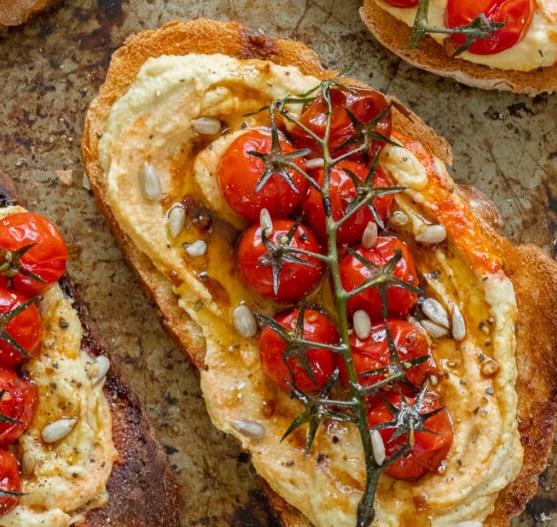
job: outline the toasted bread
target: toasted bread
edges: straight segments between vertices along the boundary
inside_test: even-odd
[[[137,397],[126,384],[116,361],[111,357],[111,366],[106,378],[103,390],[110,407],[113,439],[118,456],[107,483],[108,501],[104,506],[79,512],[86,518],[77,525],[84,527],[152,527],[156,526],[176,527],[180,524],[177,487],[166,455]],[[65,274],[60,281],[60,287],[78,314],[83,330],[81,349],[94,357],[101,355],[110,357],[109,351],[86,307],[80,300],[78,291]],[[25,200],[20,196],[11,178],[0,170],[0,207],[15,205],[25,206]]]
[[[60,0],[0,0],[0,27],[18,26],[25,23],[31,17],[38,13],[46,10],[60,3]]]
[[[236,23],[225,23],[206,20],[168,23],[156,31],[148,31],[132,37],[114,54],[105,83],[90,107],[85,124],[82,154],[95,198],[127,260],[139,276],[148,294],[159,310],[162,323],[199,369],[204,369],[205,346],[202,328],[180,308],[170,282],[132,242],[117,221],[107,199],[107,189],[99,159],[99,140],[105,131],[112,106],[129,88],[143,63],[150,57],[196,53],[211,54],[220,53],[234,57],[270,60],[276,64],[297,66],[303,73],[322,79],[333,77],[336,73],[322,68],[316,55],[302,43],[265,36]],[[545,468],[553,437],[557,387],[557,348],[552,337],[557,330],[557,318],[555,314],[555,300],[557,293],[557,266],[535,246],[514,247],[498,235],[490,224],[496,216],[487,204],[477,210],[481,219],[481,229],[503,261],[503,267],[515,287],[518,307],[518,322],[516,327],[519,406],[518,410],[520,437],[525,453],[523,465],[517,478],[499,494],[495,510],[484,524],[488,527],[508,525],[510,518],[521,512],[536,490],[538,474]],[[393,110],[393,126],[409,137],[420,141],[428,150],[447,163],[451,162],[451,148],[416,116],[394,99],[390,99]],[[308,519],[268,488],[269,498],[284,526],[291,527],[309,526]],[[546,291],[542,298],[536,293],[540,290]]]
[[[484,89],[508,90],[533,96],[543,92],[551,93],[557,90],[557,66],[552,66],[529,71],[518,71],[498,69],[456,58],[450,57],[444,47],[430,37],[424,38],[417,49],[413,50],[408,49],[411,33],[411,28],[379,7],[374,0],[364,0],[364,4],[360,9],[360,15],[363,21],[379,42],[407,62],[417,67],[442,76],[451,78],[469,86]]]

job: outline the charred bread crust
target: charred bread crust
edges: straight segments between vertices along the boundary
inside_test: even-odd
[[[25,23],[31,17],[38,13],[54,7],[62,2],[60,0],[0,0],[0,27],[18,26]]]
[[[179,499],[173,473],[166,454],[146,416],[137,397],[126,385],[119,367],[115,360],[111,357],[111,366],[104,385],[104,394],[110,406],[113,423],[113,441],[119,457],[114,466],[107,485],[109,500],[103,507],[85,512],[85,522],[77,525],[81,527],[178,527],[180,523],[179,514]],[[87,308],[80,298],[77,290],[65,274],[60,283],[64,295],[69,298],[81,321],[83,329],[81,348],[93,356],[104,355],[110,357],[109,349],[100,335]],[[0,206],[4,207],[15,204],[25,205],[12,179],[0,170]]]
[[[204,344],[199,327],[181,310],[171,289],[171,284],[130,241],[118,224],[108,204],[103,174],[98,158],[98,142],[104,131],[112,104],[127,91],[140,67],[150,57],[165,54],[185,55],[191,53],[222,53],[240,58],[268,59],[278,64],[296,66],[303,72],[321,78],[330,78],[337,73],[323,69],[314,53],[301,43],[264,36],[233,22],[226,23],[200,19],[194,21],[169,23],[156,30],[130,37],[114,55],[104,84],[90,107],[85,124],[82,155],[95,199],[124,255],[141,280],[148,294],[158,309],[162,323],[198,368],[203,368]],[[538,475],[545,468],[553,437],[557,378],[556,371],[557,347],[552,336],[557,333],[557,319],[555,301],[557,297],[557,265],[534,246],[513,247],[496,233],[491,224],[494,207],[485,202],[479,213],[484,219],[483,228],[503,259],[505,269],[515,287],[519,311],[517,328],[519,416],[521,440],[525,450],[524,464],[517,479],[499,494],[496,510],[483,525],[490,527],[508,525],[511,517],[521,512],[536,492]],[[452,161],[450,146],[396,99],[391,98],[394,127],[403,130],[408,137],[421,141],[428,150],[448,164]],[[308,520],[264,484],[273,508],[285,527],[310,527]],[[538,298],[539,291],[547,292],[543,299]]]
[[[459,59],[454,59],[447,55],[445,48],[430,37],[424,38],[417,50],[408,50],[407,46],[411,36],[411,28],[376,5],[375,0],[364,0],[364,4],[360,9],[360,16],[371,32],[379,42],[407,62],[417,67],[439,75],[452,78],[466,85],[478,88],[506,90],[533,95],[546,92],[551,93],[557,90],[557,66],[541,68],[528,72],[505,70],[493,68]]]

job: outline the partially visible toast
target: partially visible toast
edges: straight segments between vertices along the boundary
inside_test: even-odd
[[[104,394],[109,404],[112,418],[113,441],[119,456],[113,467],[107,486],[109,500],[104,506],[84,511],[85,522],[77,524],[83,527],[178,527],[180,523],[177,488],[168,459],[137,397],[126,384],[116,361],[110,353],[86,307],[81,301],[77,290],[66,275],[59,282],[65,296],[70,300],[80,319],[83,329],[81,349],[93,356],[103,355],[111,358],[111,366],[104,385]],[[0,170],[0,207],[19,205],[25,206],[25,199],[20,197],[12,179]]]
[[[60,3],[61,0],[0,0],[0,27],[18,26],[25,23],[31,17],[39,13]]]
[[[445,48],[429,36],[423,39],[417,49],[411,50],[407,49],[411,34],[411,28],[407,25],[379,7],[374,0],[365,0],[360,10],[360,15],[363,21],[379,42],[407,62],[417,67],[439,75],[452,78],[457,81],[476,88],[505,90],[532,95],[546,92],[551,93],[557,90],[557,65],[526,72],[491,68],[487,66],[448,56]]]
[[[197,20],[189,22],[175,22],[164,25],[159,30],[146,32],[129,38],[113,56],[106,81],[90,107],[85,124],[82,154],[95,198],[127,260],[140,278],[147,292],[159,310],[162,323],[198,368],[203,369],[205,349],[200,327],[179,306],[170,281],[154,268],[149,260],[131,241],[119,225],[109,205],[104,178],[98,155],[99,139],[105,131],[111,107],[129,88],[142,64],[149,58],[164,54],[185,55],[191,53],[220,53],[239,58],[253,58],[269,60],[278,64],[297,66],[302,72],[322,79],[334,76],[335,72],[323,69],[316,55],[302,43],[269,37],[233,22],[225,23],[206,20]],[[486,216],[483,226],[486,234],[502,256],[505,270],[515,286],[519,315],[517,328],[519,417],[521,439],[525,452],[524,464],[517,479],[500,493],[495,511],[483,525],[490,527],[508,525],[510,518],[522,511],[536,491],[538,475],[545,467],[552,442],[557,391],[557,347],[553,336],[557,333],[556,301],[557,297],[557,266],[534,246],[514,247],[499,236],[489,224]],[[393,126],[419,142],[446,163],[452,162],[450,147],[416,116],[394,99],[390,99],[393,110]],[[306,527],[310,524],[307,519],[269,489],[269,498],[284,526],[291,527]],[[536,294],[543,289],[544,296]]]

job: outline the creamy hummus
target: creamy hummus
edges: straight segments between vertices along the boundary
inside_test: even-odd
[[[219,156],[230,136],[200,138],[191,121],[200,117],[218,118],[231,133],[237,133],[245,115],[289,93],[299,94],[318,84],[316,79],[302,76],[297,70],[254,60],[242,61],[219,55],[207,56],[188,55],[148,59],[128,92],[114,104],[98,150],[106,178],[109,204],[120,226],[163,275],[171,278],[178,302],[185,313],[199,324],[206,341],[205,369],[201,371],[201,383],[208,410],[216,427],[236,436],[251,453],[253,465],[274,490],[302,512],[317,527],[353,527],[365,477],[360,438],[354,427],[329,422],[319,430],[311,454],[304,459],[305,430],[300,430],[282,442],[280,438],[302,407],[265,377],[260,365],[257,338],[242,338],[235,329],[230,314],[243,301],[254,311],[274,313],[278,308],[245,288],[235,268],[234,236],[215,219],[211,229],[203,229],[192,219],[175,239],[169,235],[165,213],[171,205],[186,198],[217,212],[225,210],[228,224],[242,225],[222,202],[215,179]],[[415,250],[418,267],[425,277],[428,295],[437,297],[450,311],[455,303],[461,309],[467,324],[467,337],[461,342],[446,338],[433,341],[433,351],[447,375],[436,388],[445,400],[455,424],[455,439],[442,473],[426,475],[416,482],[398,481],[384,475],[380,480],[376,500],[376,526],[448,527],[465,520],[483,521],[492,511],[499,491],[516,477],[523,461],[516,420],[517,410],[514,327],[516,304],[512,284],[496,265],[475,265],[483,240],[474,238],[474,248],[451,239],[448,249]],[[438,222],[441,213],[432,197],[440,180],[445,185],[449,177],[438,159],[424,165],[422,158],[404,148],[388,147],[382,161],[395,180],[411,188],[397,198],[396,206],[415,218],[400,235],[412,244],[413,230],[425,222]],[[160,199],[146,199],[139,180],[146,161],[154,167],[163,187]],[[253,439],[239,433],[231,423],[238,419],[258,422],[266,429],[263,439]],[[488,357],[500,363],[500,373],[489,378],[481,374],[481,357]],[[183,246],[198,239],[207,241],[207,254],[194,257],[186,254]],[[263,118],[255,116],[249,126],[264,126]],[[490,321],[487,335],[477,327],[487,320]],[[454,195],[456,209],[465,205]]]
[[[24,367],[29,377],[38,385],[39,391],[38,407],[31,424],[15,445],[17,457],[21,460],[24,453],[36,460],[32,475],[22,477],[23,495],[19,506],[9,514],[0,518],[0,527],[67,527],[77,522],[81,517],[82,509],[100,506],[107,502],[106,484],[117,456],[112,439],[112,430],[110,409],[103,392],[103,381],[93,385],[87,374],[88,365],[92,360],[89,356],[80,351],[82,329],[79,317],[56,284],[45,292],[39,306],[42,318],[42,341],[39,358],[28,362]],[[61,418],[77,418],[77,422],[68,436],[49,446],[42,441],[41,432],[44,427]],[[2,216],[24,210],[17,207],[2,209]],[[67,323],[65,328],[61,328],[61,321]]]
[[[557,6],[553,0],[537,1],[537,7],[534,12],[531,24],[522,40],[510,48],[499,53],[488,55],[478,55],[468,52],[461,53],[457,58],[503,70],[530,71],[542,67],[553,66],[557,61]],[[448,0],[429,0],[428,22],[431,26],[440,27],[445,27],[445,12]],[[416,14],[416,8],[397,8],[382,0],[375,0],[376,4],[396,18],[412,27]],[[429,35],[442,44],[446,36],[438,34]]]

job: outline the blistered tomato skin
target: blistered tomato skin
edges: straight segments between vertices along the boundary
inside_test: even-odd
[[[399,357],[402,364],[423,357],[428,357],[426,361],[407,369],[405,375],[407,381],[418,390],[429,376],[438,373],[438,369],[429,348],[425,332],[417,327],[403,320],[389,319],[387,324]],[[390,353],[385,325],[383,321],[372,326],[370,336],[365,339],[360,339],[355,333],[350,336],[350,343],[354,365],[358,376],[359,383],[363,386],[369,386],[385,379],[385,374],[364,375],[364,373],[389,367],[390,361]],[[340,379],[345,387],[349,386],[347,370],[344,361],[339,361]],[[398,387],[405,388],[402,383],[398,382]]]
[[[534,0],[448,0],[446,11],[446,27],[453,28],[469,24],[481,14],[485,15],[489,21],[502,23],[505,25],[496,31],[493,37],[477,40],[466,50],[471,53],[479,55],[489,55],[499,53],[512,47],[522,39],[530,26],[535,7]],[[450,37],[458,47],[465,43],[465,35],[454,34]]]
[[[0,491],[14,493],[21,493],[22,488],[20,478],[18,464],[16,458],[7,451],[0,449]],[[0,496],[0,516],[4,516],[14,509],[18,505],[20,498],[17,496]]]
[[[14,370],[4,368],[0,368],[0,391],[4,393],[0,399],[0,413],[4,416],[18,421],[21,423],[0,422],[0,447],[6,447],[17,439],[24,431],[28,426],[35,412],[38,401],[38,389],[35,383],[18,376]]]
[[[258,191],[255,191],[265,171],[265,161],[248,152],[270,153],[272,144],[271,136],[257,130],[252,130],[242,135],[233,141],[222,157],[218,169],[218,178],[221,191],[226,201],[234,211],[243,217],[253,222],[259,221],[260,212],[263,208],[267,209],[272,217],[285,217],[293,211],[305,195],[308,184],[304,176],[294,169],[286,169],[293,184],[294,189],[283,176],[274,173],[266,183]],[[294,152],[294,147],[285,141],[280,141],[281,152],[288,153]],[[300,157],[291,161],[304,171],[305,163]]]
[[[347,171],[356,175],[359,180],[364,181],[368,174],[369,169],[367,165],[361,162],[351,161],[342,161],[335,165],[330,174],[330,197],[332,216],[335,221],[340,220],[345,214],[350,204],[357,195],[357,189]],[[302,204],[302,209],[304,213],[304,221],[310,225],[319,238],[323,240],[327,239],[325,213],[321,193],[314,188],[310,187],[306,198]],[[342,224],[337,233],[337,244],[356,243],[360,241],[363,233],[369,222],[376,223],[372,212],[368,206],[363,206]],[[380,218],[384,221],[393,201],[393,195],[385,194],[374,198],[372,202]],[[379,167],[376,173],[374,186],[382,188],[389,187],[390,183],[384,171]],[[319,184],[323,186],[325,174],[322,168],[311,173]]]
[[[369,249],[360,248],[356,250],[359,255],[376,266],[382,267],[395,256],[395,251],[401,251],[402,257],[396,265],[391,275],[414,287],[418,287],[418,278],[414,259],[405,243],[393,236],[379,236],[374,246]],[[387,303],[388,317],[406,318],[417,302],[418,294],[400,286],[390,285],[387,291]],[[372,272],[361,262],[348,253],[341,261],[339,267],[341,281],[345,291],[351,291],[361,285],[372,276]],[[365,310],[373,320],[382,318],[382,305],[379,290],[375,287],[371,287],[350,298],[347,305],[350,314],[359,309]]]
[[[65,271],[68,254],[67,247],[61,235],[54,225],[47,219],[35,214],[27,212],[22,212],[9,215],[0,220],[0,248],[6,251],[14,252],[27,246],[34,245],[21,258],[20,263],[22,271],[14,275],[11,279],[15,289],[31,296],[37,295],[42,292],[53,283],[58,281]],[[0,285],[7,285],[6,276],[0,276]],[[31,273],[39,277],[43,280],[37,280],[28,274]]]
[[[301,300],[306,294],[314,289],[320,280],[323,273],[323,264],[317,259],[304,254],[285,253],[283,248],[288,247],[305,250],[314,253],[321,253],[321,248],[312,232],[302,225],[298,225],[290,241],[285,240],[295,225],[294,221],[287,219],[273,220],[273,231],[268,237],[271,243],[269,249],[264,246],[260,225],[253,225],[245,231],[240,240],[238,247],[238,267],[243,280],[251,288],[264,297],[271,298],[279,302],[287,303]],[[278,288],[276,292],[273,271],[274,266],[278,271]],[[300,259],[303,263],[294,262],[291,258]]]
[[[7,323],[5,330],[26,352],[31,357],[36,359],[41,337],[41,320],[39,312],[35,304],[31,304]],[[26,361],[25,356],[8,343],[0,334],[0,367],[18,367]],[[28,300],[27,296],[12,290],[0,287],[0,315],[6,315],[11,311],[22,305]]]
[[[332,153],[343,146],[355,134],[355,128],[346,109],[352,113],[358,121],[365,124],[377,118],[385,111],[385,114],[376,125],[375,130],[383,136],[389,139],[391,132],[391,116],[386,99],[382,94],[367,88],[345,87],[341,88],[331,88],[330,93],[332,108],[330,131],[328,146]],[[321,93],[307,108],[300,118],[300,122],[321,138],[325,136],[328,106]],[[322,154],[319,144],[306,131],[299,127],[294,127],[292,131],[293,141],[298,148],[310,148],[318,155]],[[375,142],[372,148],[373,152],[382,145],[382,141]],[[354,145],[350,148],[358,147]]]
[[[279,386],[287,392],[291,391],[288,382],[293,382],[300,391],[311,393],[319,390],[326,384],[336,367],[336,357],[334,352],[320,348],[312,348],[307,351],[307,358],[313,375],[313,379],[297,358],[289,357],[287,361],[294,376],[293,380],[284,358],[286,344],[274,330],[267,326],[261,333],[259,345],[262,367],[266,374]],[[303,338],[310,341],[333,345],[339,344],[339,336],[333,323],[328,317],[318,311],[306,309],[303,318]],[[295,332],[300,310],[297,308],[287,313],[278,316],[274,319],[290,332]]]
[[[446,458],[453,439],[453,425],[449,414],[446,408],[425,420],[424,426],[428,431],[415,431],[412,446],[409,454],[387,465],[383,472],[397,479],[410,480],[416,480],[427,472],[436,472],[441,464]],[[416,398],[394,393],[377,399],[370,406],[368,414],[368,426],[373,427],[387,423],[394,419],[393,413],[384,400],[385,400],[400,410],[403,398],[408,406],[416,405]],[[409,440],[407,431],[398,437],[392,438],[397,431],[396,425],[395,427],[381,429],[379,432],[384,443],[387,459],[397,454]],[[444,407],[443,402],[440,396],[432,392],[427,392],[424,397],[424,402],[419,410],[419,414],[427,414]]]

